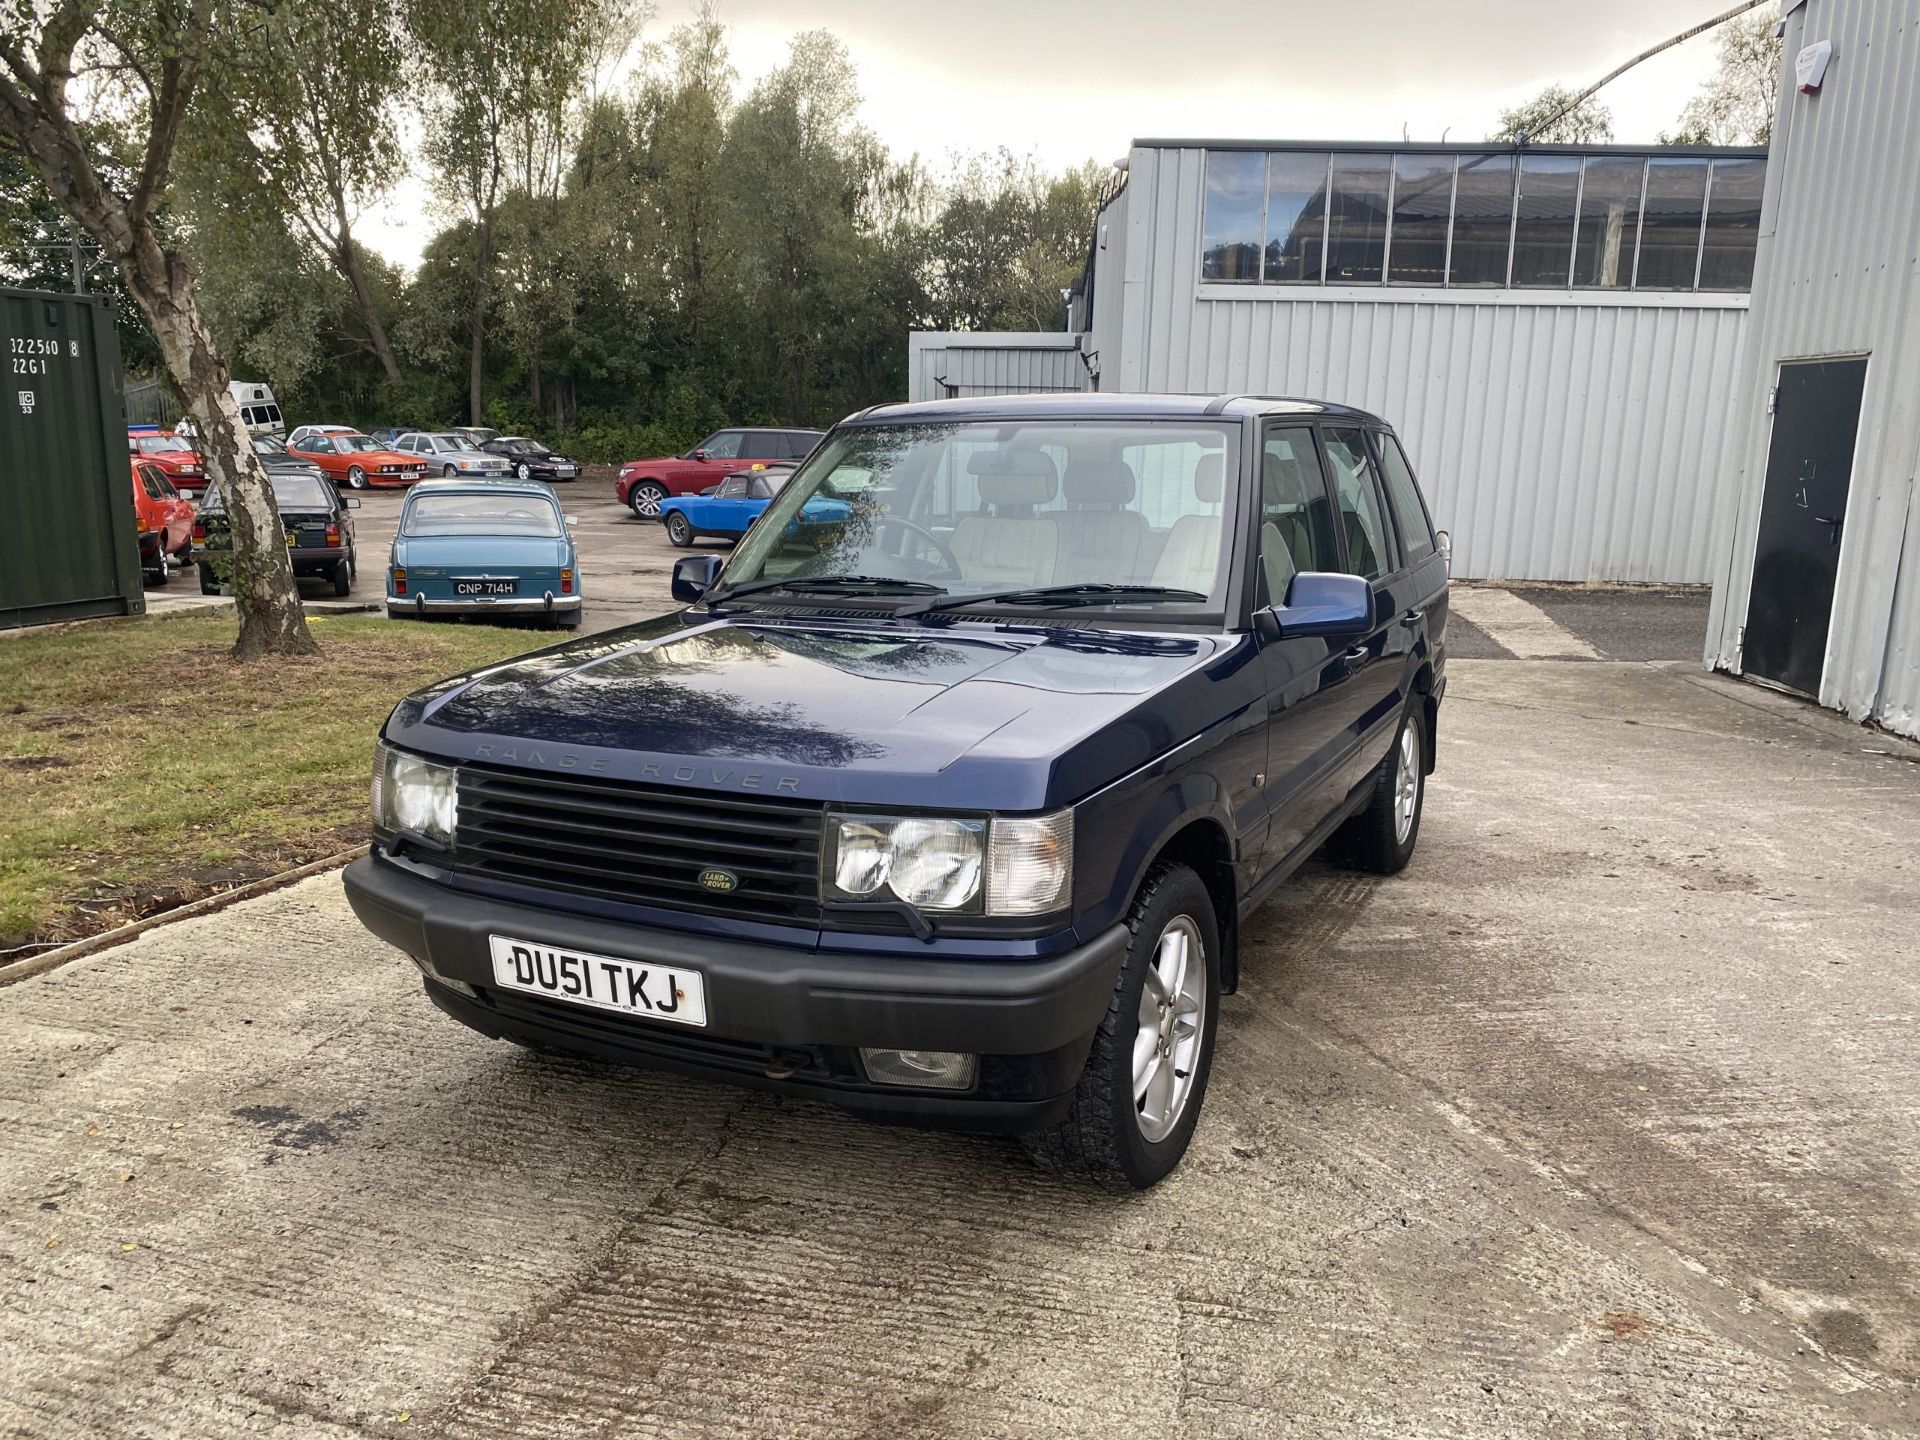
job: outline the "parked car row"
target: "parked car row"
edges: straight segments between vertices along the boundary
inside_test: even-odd
[[[782,463],[795,464],[809,456],[823,437],[822,431],[794,428],[736,427],[718,431],[684,454],[627,461],[619,469],[615,490],[616,498],[641,519],[660,519],[662,502],[671,497],[693,495],[756,463],[765,466]]]

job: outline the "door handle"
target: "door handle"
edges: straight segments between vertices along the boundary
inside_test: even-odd
[[[1400,624],[1411,626],[1418,625],[1422,613],[1416,608],[1407,610],[1399,619]]]
[[[1830,527],[1830,544],[1838,544],[1841,528],[1844,522],[1844,516],[1836,517],[1821,516],[1817,515],[1813,517],[1816,522]]]
[[[1343,657],[1348,663],[1351,668],[1358,668],[1370,662],[1373,657],[1370,649],[1365,645],[1357,645],[1345,651]]]

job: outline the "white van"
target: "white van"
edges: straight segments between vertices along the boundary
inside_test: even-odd
[[[286,429],[281,410],[270,387],[260,382],[231,381],[229,387],[230,393],[240,408],[241,416],[250,434],[267,435],[284,438]]]

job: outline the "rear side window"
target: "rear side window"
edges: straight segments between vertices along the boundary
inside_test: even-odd
[[[1376,580],[1396,568],[1392,536],[1385,517],[1383,503],[1361,429],[1340,427],[1324,431],[1326,455],[1330,465],[1341,526],[1344,532],[1349,573]]]
[[[1376,438],[1388,496],[1394,512],[1407,563],[1416,563],[1435,551],[1435,543],[1433,532],[1415,479],[1397,439],[1391,435],[1377,434]]]
[[[820,433],[803,431],[783,432],[782,437],[787,453],[787,457],[798,460],[806,458],[818,444],[821,437]]]
[[[766,460],[784,457],[777,442],[779,438],[774,432],[757,431],[747,433],[743,436],[738,458],[754,460]]]

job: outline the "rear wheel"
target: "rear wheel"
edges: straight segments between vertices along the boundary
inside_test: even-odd
[[[691,548],[695,537],[690,523],[682,513],[676,511],[669,514],[666,521],[667,536],[673,545],[683,548]]]
[[[1366,807],[1336,831],[1328,845],[1329,857],[1348,867],[1379,874],[1393,874],[1407,866],[1417,844],[1424,799],[1425,722],[1418,697],[1405,714],[1394,744],[1376,772]]]
[[[1151,1187],[1174,1169],[1184,1155],[1196,1126],[1210,1070],[1219,999],[1219,928],[1210,893],[1191,867],[1162,863],[1151,872],[1141,888],[1127,922],[1131,935],[1110,1006],[1096,1034],[1067,1118],[1054,1128],[1023,1137],[1028,1149],[1052,1168],[1086,1176],[1115,1189]]]
[[[350,593],[352,581],[352,568],[348,559],[342,558],[333,566],[332,577],[333,594],[337,597],[346,597]]]
[[[644,519],[659,519],[660,505],[667,496],[666,489],[655,481],[646,480],[638,483],[629,494],[629,504],[636,517]]]
[[[171,557],[163,547],[158,550],[155,562],[148,570],[148,577],[155,587],[164,587],[169,583],[172,577]]]
[[[521,462],[517,467],[516,473],[518,479],[524,482],[530,480],[532,475],[531,466],[525,462]]]

